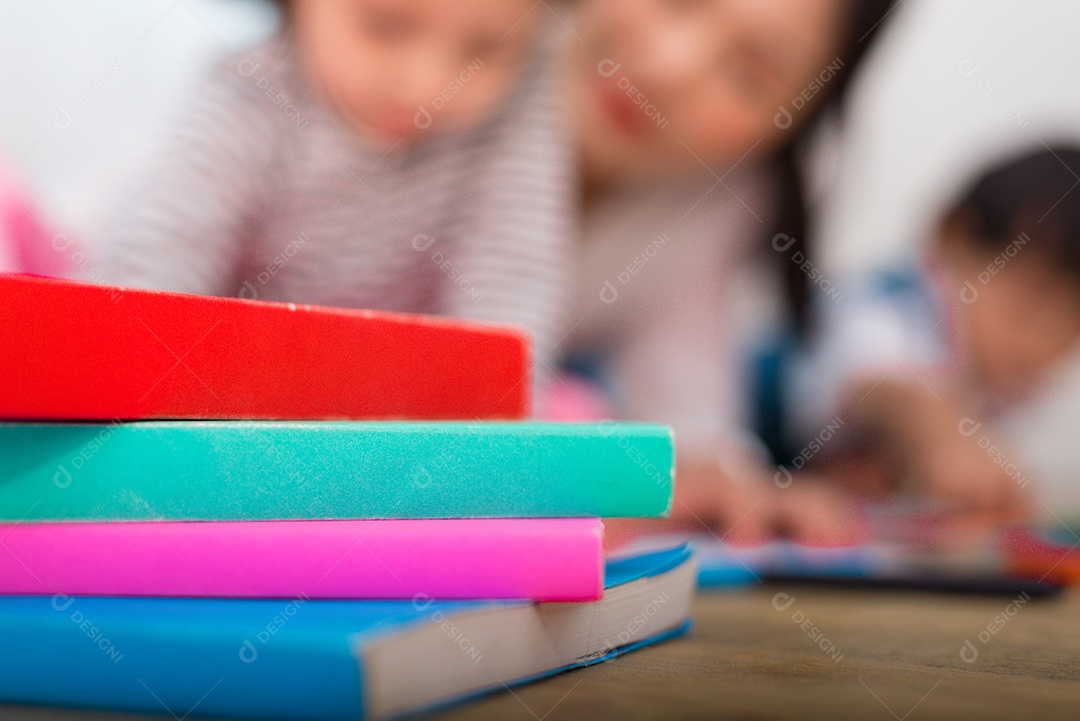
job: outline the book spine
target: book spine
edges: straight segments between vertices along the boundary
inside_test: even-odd
[[[176,422],[112,424],[0,424],[0,482],[0,521],[291,520],[410,518],[657,516],[668,511],[673,483],[673,441],[669,429],[649,424],[448,423],[272,422]]]
[[[0,702],[93,708],[167,715],[182,719],[188,716],[261,719],[312,719],[318,721],[356,721],[363,717],[362,684],[353,650],[339,635],[312,634],[301,643],[283,641],[272,632],[304,609],[295,601],[236,602],[261,606],[245,606],[233,625],[218,617],[201,626],[182,619],[191,606],[170,610],[167,605],[179,601],[152,599],[162,605],[119,613],[109,608],[117,599],[98,599],[61,594],[50,596],[12,597],[3,599],[0,626]],[[187,600],[181,603],[214,603],[210,601]]]
[[[70,523],[0,524],[0,535],[8,552],[0,556],[0,594],[64,594],[76,595],[394,599],[528,599],[540,601],[592,601],[601,597],[603,585],[603,525],[599,519],[574,518],[566,519],[476,519],[450,520]]]
[[[427,317],[165,293],[0,274],[0,418],[25,420],[250,419],[424,419],[525,418],[531,401],[530,362],[527,336],[516,330]]]

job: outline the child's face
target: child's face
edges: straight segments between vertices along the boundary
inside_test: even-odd
[[[453,129],[482,120],[509,91],[529,50],[537,13],[529,12],[530,3],[519,0],[457,0],[451,3],[440,0],[296,0],[291,8],[291,21],[304,65],[346,120],[363,135],[385,144],[416,140],[426,131]]]
[[[582,9],[580,56],[577,60],[580,121],[590,159],[607,171],[642,176],[708,165],[719,168],[733,164],[753,148],[756,155],[770,152],[785,136],[785,131],[798,125],[823,94],[837,68],[844,16],[840,0],[589,0]]]
[[[1030,245],[1016,245],[1006,252],[983,250],[958,231],[945,229],[940,232],[938,244],[958,314],[961,352],[976,381],[994,390],[1005,391],[1021,388],[1035,380],[1071,350],[1080,339],[1080,284],[1062,272]]]

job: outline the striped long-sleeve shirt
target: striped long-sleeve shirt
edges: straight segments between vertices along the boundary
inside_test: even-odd
[[[545,356],[555,341],[564,303],[566,264],[573,240],[574,170],[565,110],[553,66],[554,42],[540,42],[519,83],[493,117],[468,130],[439,134],[437,111],[431,109],[432,135],[411,146],[375,150],[347,126],[306,78],[286,35],[281,35],[243,54],[227,58],[215,67],[170,143],[125,202],[117,221],[100,241],[102,278],[108,283],[192,293],[448,315],[523,325],[533,334],[536,355]]]

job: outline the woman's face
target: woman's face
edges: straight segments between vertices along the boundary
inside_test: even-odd
[[[653,177],[707,166],[723,170],[750,152],[761,155],[775,148],[789,128],[797,127],[827,88],[843,61],[837,57],[843,32],[843,0],[590,0],[582,6],[576,62],[579,117],[586,161],[591,172],[601,177]]]

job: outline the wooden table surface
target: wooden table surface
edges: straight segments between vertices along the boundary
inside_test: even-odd
[[[462,706],[431,718],[442,720],[479,719],[532,721],[666,719],[842,719],[919,721],[929,719],[1080,719],[1080,594],[1047,600],[870,591],[861,592],[759,585],[746,591],[702,593],[694,605],[695,627],[688,636],[593,667],[569,673]],[[132,721],[140,716],[0,706],[3,721]]]

